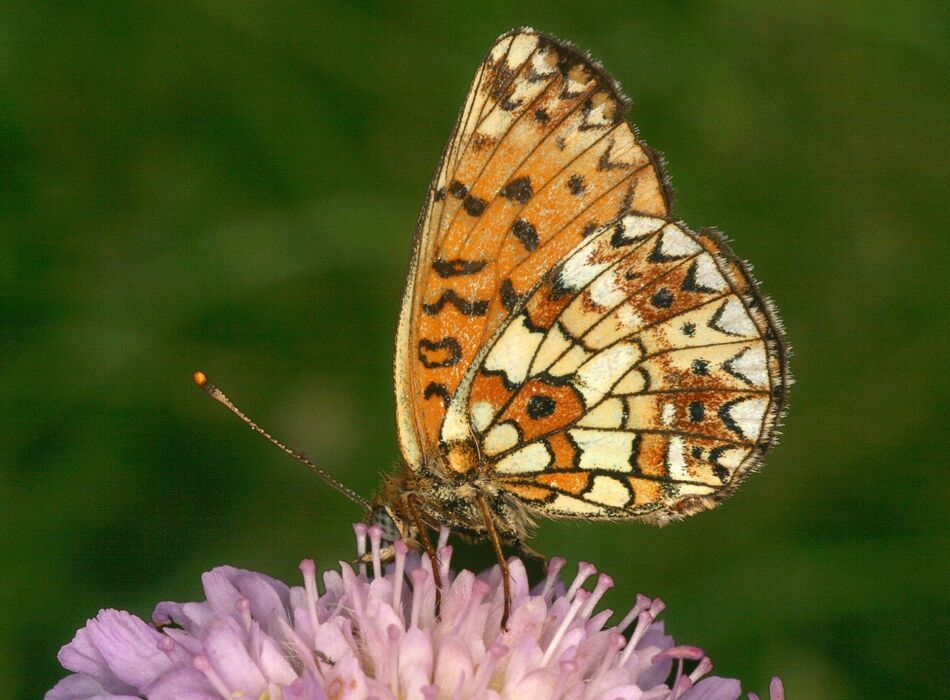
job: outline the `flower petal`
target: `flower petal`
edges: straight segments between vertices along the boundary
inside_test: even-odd
[[[468,697],[474,676],[473,661],[465,643],[454,636],[450,636],[442,641],[441,647],[437,652],[437,656],[434,674],[434,685],[438,686],[443,692],[448,691],[448,696],[452,697],[458,687],[463,686],[462,697]]]
[[[88,620],[86,626],[77,630],[72,641],[61,648],[58,654],[58,659],[61,665],[68,670],[87,675],[97,680],[97,682],[112,685],[119,684],[104,658],[95,645],[90,636],[89,627],[94,620]]]
[[[602,698],[608,698],[611,700],[640,700],[644,695],[643,690],[636,685],[628,684],[614,687],[602,694]]]
[[[321,684],[308,669],[303,675],[292,683],[286,688],[285,697],[288,700],[327,700],[327,695]]]
[[[551,698],[557,686],[559,674],[553,669],[542,668],[533,670],[525,675],[511,690],[506,690],[502,697],[507,700],[524,700],[528,698]]]
[[[64,678],[45,694],[44,700],[141,700],[139,695],[117,695],[106,691],[97,680],[87,674],[73,674]]]
[[[220,700],[220,695],[216,693],[206,677],[199,671],[191,666],[180,666],[169,673],[164,675],[148,688],[147,696],[149,700]]]
[[[417,628],[411,628],[399,642],[398,657],[398,675],[400,688],[403,697],[410,698],[422,697],[421,689],[430,683],[432,678],[433,658],[432,640],[430,635]]]
[[[78,633],[74,644],[63,648],[60,653],[60,662],[69,669],[86,671],[100,682],[106,690],[116,693],[126,693],[145,687],[174,665],[158,647],[161,635],[137,617],[123,611],[102,610],[95,619],[88,622],[85,628],[85,634]]]
[[[259,661],[261,669],[268,680],[281,684],[288,685],[296,679],[297,675],[292,666],[276,642],[271,637],[266,637],[262,640]]]
[[[386,568],[377,559],[356,569],[342,562],[340,570],[323,572],[324,594],[318,594],[312,567],[304,567],[305,586],[292,589],[270,577],[231,567],[218,567],[203,576],[207,601],[194,603],[159,603],[153,619],[174,623],[159,633],[131,614],[106,609],[79,631],[58,657],[66,668],[75,672],[49,691],[46,700],[219,700],[223,697],[274,698],[289,700],[441,699],[516,700],[547,696],[558,700],[658,700],[675,696],[682,700],[737,700],[741,689],[737,680],[704,676],[713,664],[700,648],[675,644],[657,618],[664,606],[661,600],[642,597],[618,626],[607,626],[610,610],[595,611],[610,578],[603,574],[591,592],[581,586],[594,567],[582,563],[569,589],[556,579],[561,567],[554,559],[546,580],[532,595],[522,561],[511,559],[511,612],[507,631],[499,629],[505,592],[498,566],[478,574],[450,571],[451,547],[439,549],[444,567],[441,618],[434,619],[435,588],[427,559],[400,542],[392,548],[397,560]],[[665,683],[676,660],[702,658],[691,674],[679,676],[672,691]],[[781,681],[773,680],[770,700],[782,700]],[[636,643],[624,643],[623,631]],[[376,541],[372,556],[380,556]]]
[[[741,686],[738,680],[722,678],[717,676],[709,676],[701,680],[691,689],[681,696],[681,700],[738,700],[741,694]]]
[[[327,695],[335,700],[364,700],[367,696],[367,686],[365,673],[354,656],[350,654],[339,661],[328,675]]]
[[[241,594],[249,599],[251,606],[251,614],[257,620],[270,632],[277,628],[277,617],[289,621],[288,613],[290,597],[290,588],[285,584],[265,575],[243,570],[237,570],[232,579]]]
[[[229,575],[236,571],[231,567],[222,566],[205,573],[201,576],[203,588],[208,602],[217,617],[233,616],[237,614],[237,602],[242,596],[240,592],[232,583]]]
[[[240,691],[253,697],[260,695],[266,687],[266,680],[247,651],[241,634],[235,625],[229,624],[230,620],[217,620],[209,625],[202,641],[206,657],[217,674],[232,693]]]

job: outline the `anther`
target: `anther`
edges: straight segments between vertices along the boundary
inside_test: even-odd
[[[588,578],[596,572],[596,567],[587,562],[581,561],[578,565],[578,571],[574,580],[568,590],[565,597],[569,600],[573,598],[575,594],[581,587],[585,583]]]

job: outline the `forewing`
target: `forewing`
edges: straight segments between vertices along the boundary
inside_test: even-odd
[[[552,266],[601,225],[633,210],[659,216],[667,214],[668,204],[659,165],[623,117],[628,105],[610,78],[590,59],[569,46],[525,28],[504,35],[495,42],[478,71],[445,152],[422,213],[400,317],[395,366],[399,435],[407,463],[416,465],[439,444],[466,439],[469,428],[464,420],[445,420],[446,411],[476,358],[519,302]]]
[[[663,521],[714,506],[738,484],[772,444],[788,381],[779,326],[746,270],[716,234],[694,232],[667,219],[631,214],[598,231],[564,258],[531,293],[493,343],[471,385],[468,410],[490,473],[500,486],[549,516],[640,518]]]

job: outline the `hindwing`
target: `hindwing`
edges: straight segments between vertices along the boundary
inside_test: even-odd
[[[478,436],[487,474],[534,509],[551,516],[636,517],[663,521],[710,507],[734,489],[772,443],[784,401],[787,377],[778,324],[746,271],[716,234],[695,232],[664,218],[629,214],[598,230],[554,267],[515,310],[488,350],[466,391],[472,428]]]

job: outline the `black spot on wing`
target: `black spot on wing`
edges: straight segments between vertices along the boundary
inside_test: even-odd
[[[658,308],[666,309],[671,307],[674,301],[674,297],[672,293],[669,289],[664,287],[659,290],[651,297],[650,302],[652,305]]]
[[[586,188],[586,184],[583,177],[579,174],[574,173],[569,179],[567,185],[570,192],[575,196],[583,194]]]
[[[451,398],[446,388],[442,383],[430,382],[426,387],[424,391],[424,398],[428,399],[434,396],[438,396],[441,400],[443,407],[448,407]]]
[[[446,289],[437,301],[430,304],[424,303],[422,306],[424,312],[428,315],[435,315],[439,313],[446,304],[452,304],[463,314],[467,316],[484,316],[487,312],[489,302],[486,300],[468,300],[458,296],[453,289]]]
[[[529,176],[524,176],[512,180],[501,189],[500,195],[510,200],[524,204],[530,201],[534,194]]]
[[[432,266],[438,275],[443,278],[476,274],[484,268],[488,261],[481,260],[469,260],[459,259],[443,260],[438,258],[433,261]]]
[[[510,279],[505,278],[500,288],[500,296],[503,307],[510,313],[518,304],[521,300],[521,296],[515,291],[513,284]]]
[[[477,217],[481,215],[487,206],[486,200],[468,194],[463,201],[462,205],[465,210],[470,216]]]
[[[533,251],[538,247],[539,241],[539,236],[537,230],[531,223],[524,219],[519,219],[515,220],[512,226],[512,232],[519,241],[523,244],[527,251]]]
[[[531,419],[537,420],[552,415],[556,409],[556,402],[552,397],[544,394],[539,394],[532,397],[528,402],[526,406],[526,411]]]
[[[459,199],[464,199],[468,192],[468,188],[458,180],[453,180],[449,186],[449,192],[454,196]]]
[[[425,339],[420,339],[418,346],[418,354],[420,362],[428,369],[454,366],[461,358],[461,347],[456,339],[452,337],[447,337],[435,342]],[[448,354],[443,358],[438,357],[444,350]]]
[[[693,374],[700,376],[708,376],[709,372],[709,364],[706,360],[699,358],[693,360],[691,367]]]
[[[698,423],[702,421],[705,415],[705,407],[703,403],[699,401],[693,401],[688,406],[688,410],[690,421],[694,423]]]

